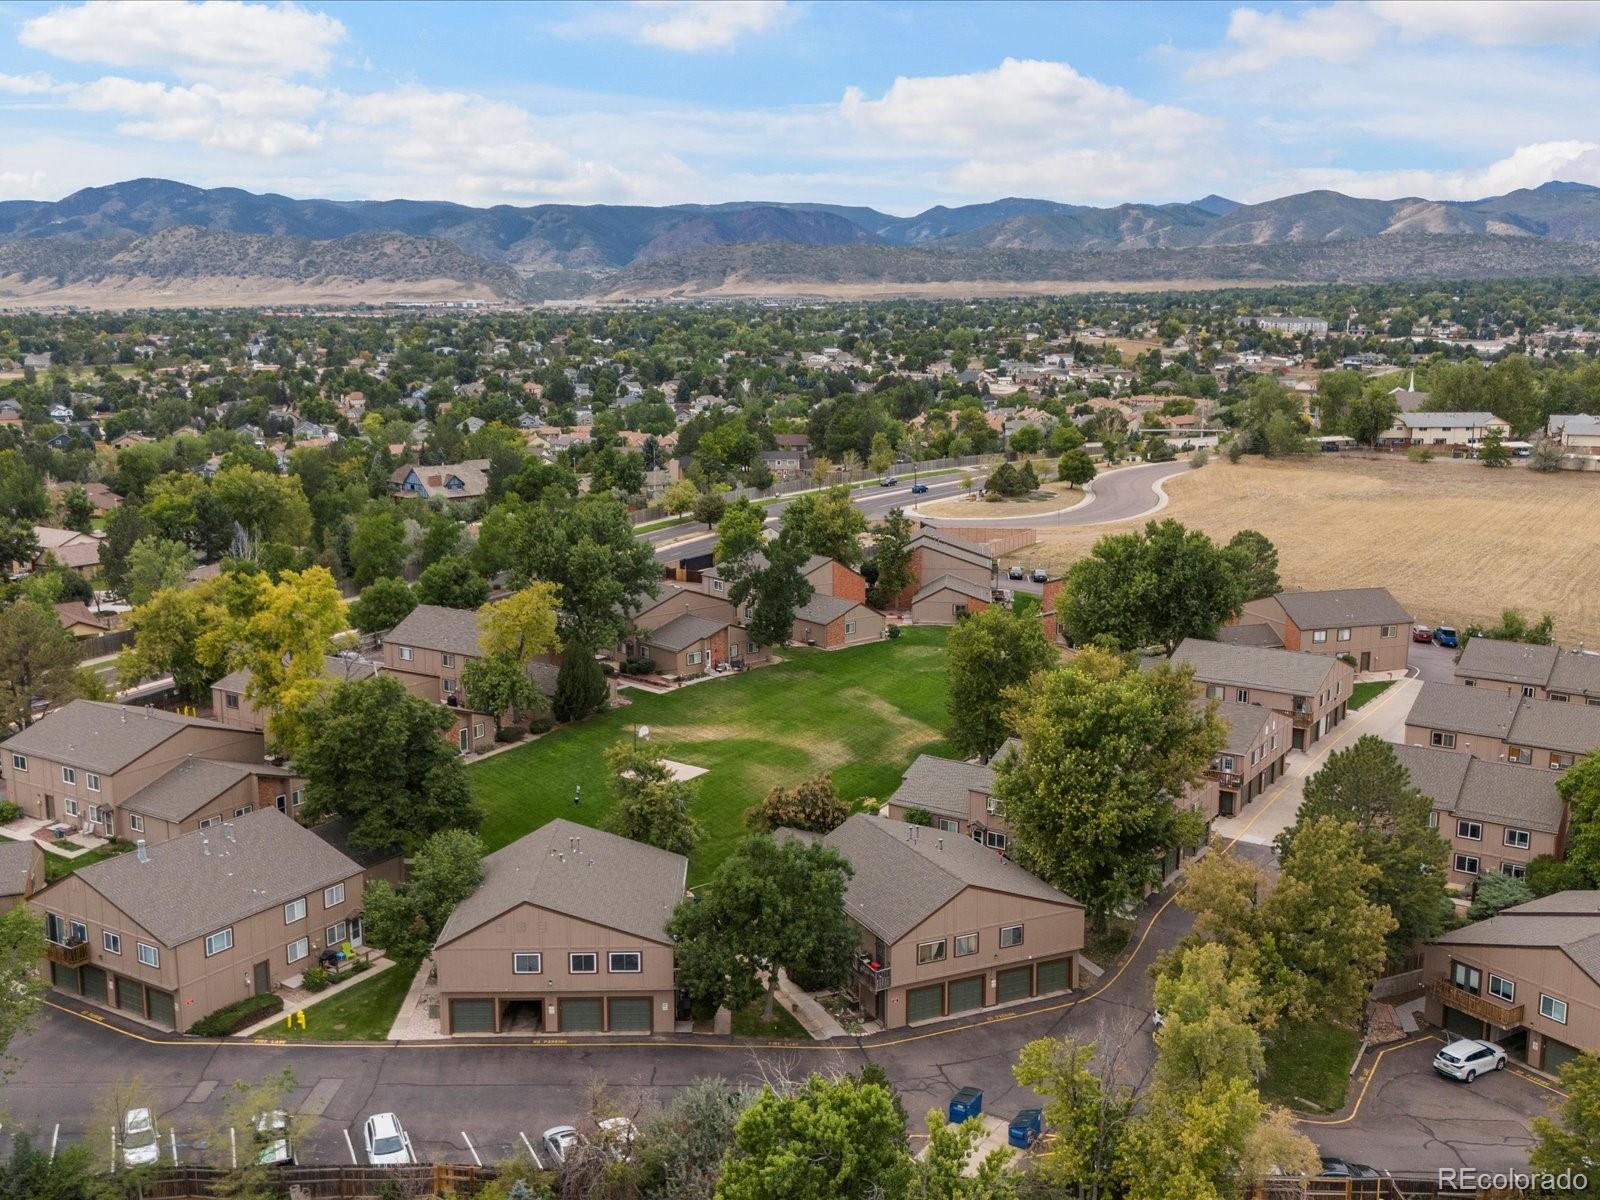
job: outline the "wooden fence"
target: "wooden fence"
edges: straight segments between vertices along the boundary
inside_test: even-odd
[[[303,1166],[275,1170],[271,1178],[275,1194],[285,1200],[368,1200],[375,1197],[430,1198],[437,1196],[474,1197],[496,1173],[493,1169],[455,1163],[389,1167],[351,1166]],[[162,1170],[140,1189],[145,1200],[209,1200],[222,1194],[216,1190],[229,1173],[218,1169],[182,1165]]]
[[[1246,1189],[1245,1200],[1532,1200],[1538,1194],[1519,1189],[1470,1188],[1443,1184],[1436,1175],[1409,1177],[1388,1176],[1372,1179],[1292,1178],[1268,1181]]]

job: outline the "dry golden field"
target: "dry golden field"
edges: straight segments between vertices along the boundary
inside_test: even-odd
[[[1296,462],[1271,462],[1251,457],[1234,466],[1216,458],[1201,470],[1176,475],[1165,483],[1171,503],[1161,512],[1224,541],[1240,528],[1258,528],[1279,547],[1281,577],[1288,588],[1386,585],[1422,622],[1466,625],[1475,621],[1494,622],[1504,607],[1519,607],[1531,614],[1553,613],[1560,641],[1600,647],[1600,474],[1537,474],[1518,467],[1493,472],[1474,462],[1438,461],[1419,465],[1400,457],[1350,458],[1324,456]],[[1075,529],[1039,528],[1039,544],[1025,552],[1030,564],[1042,560],[1054,573],[1085,553],[1099,537],[1142,525],[1143,520]]]

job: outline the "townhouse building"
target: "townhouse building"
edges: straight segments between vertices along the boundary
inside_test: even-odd
[[[1191,666],[1197,687],[1207,699],[1267,707],[1288,717],[1289,749],[1307,750],[1345,718],[1354,681],[1354,669],[1337,657],[1267,647],[1247,646],[1189,638],[1180,644],[1170,659],[1173,666]]]
[[[939,529],[925,527],[911,540],[909,566],[912,582],[892,601],[895,609],[904,610],[910,608],[915,597],[937,581],[948,578],[961,581],[992,599],[998,575],[997,561],[988,548]]]
[[[1503,440],[1510,439],[1512,431],[1509,423],[1487,411],[1455,412],[1402,412],[1398,413],[1391,428],[1377,438],[1380,446],[1393,449],[1405,449],[1415,446],[1449,452],[1452,457],[1473,457],[1491,431],[1499,433]]]
[[[1540,699],[1482,687],[1424,682],[1405,720],[1406,743],[1462,752],[1489,761],[1561,771],[1600,745],[1600,707]]]
[[[1412,616],[1384,587],[1370,587],[1281,593],[1245,603],[1237,626],[1264,626],[1266,631],[1256,631],[1245,644],[1280,647],[1286,650],[1353,658],[1358,673],[1404,671],[1408,665]]]
[[[1600,655],[1580,650],[1566,650],[1554,645],[1539,645],[1471,636],[1463,649],[1453,673],[1458,684],[1533,698],[1600,706]]]
[[[921,753],[907,769],[897,790],[886,800],[884,816],[900,822],[926,814],[932,829],[959,837],[967,837],[991,850],[1006,853],[1011,837],[994,795],[995,769],[992,764],[1016,745],[1014,738],[988,764],[960,761]]]
[[[267,714],[257,709],[247,694],[253,674],[245,668],[226,674],[212,685],[212,719],[220,724],[265,733]],[[324,677],[334,682],[352,682],[371,677],[379,671],[379,665],[352,653],[324,656]]]
[[[36,891],[45,886],[46,874],[43,852],[34,841],[0,840],[0,915],[24,902]]]
[[[1282,712],[1262,705],[1215,698],[1216,711],[1227,731],[1223,747],[1212,760],[1207,773],[1217,793],[1213,815],[1231,817],[1239,813],[1276,781],[1284,771],[1291,738],[1289,718]]]

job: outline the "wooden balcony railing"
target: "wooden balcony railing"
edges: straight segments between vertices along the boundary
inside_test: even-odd
[[[46,941],[46,956],[48,960],[69,967],[81,966],[89,961],[89,946],[87,942],[79,942],[68,944]]]
[[[1445,978],[1436,978],[1425,982],[1425,990],[1445,1004],[1478,1019],[1487,1021],[1500,1028],[1515,1028],[1523,1022],[1524,1006],[1506,1004],[1492,998],[1479,996],[1465,989],[1458,987]]]

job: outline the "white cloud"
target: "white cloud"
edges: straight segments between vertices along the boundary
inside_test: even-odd
[[[1487,165],[1456,170],[1410,170],[1365,171],[1319,168],[1304,169],[1293,173],[1276,188],[1268,187],[1258,198],[1265,199],[1282,193],[1285,186],[1294,191],[1304,188],[1333,188],[1354,196],[1383,199],[1413,196],[1442,200],[1476,200],[1558,180],[1600,186],[1600,144],[1577,140],[1521,145],[1510,154]]]
[[[231,89],[203,82],[186,87],[109,76],[72,90],[69,103],[78,110],[116,113],[125,118],[117,127],[122,134],[156,140],[190,142],[209,148],[268,157],[313,151],[322,144],[322,134],[312,121],[330,96],[321,89],[266,78]]]
[[[1368,0],[1371,12],[1410,38],[1460,38],[1481,46],[1514,46],[1559,45],[1592,40],[1600,36],[1600,0],[1384,0]]]
[[[41,73],[35,73],[28,75],[18,75],[0,74],[0,93],[15,95],[43,95],[56,90],[56,85],[48,76]]]
[[[624,38],[636,43],[680,52],[693,53],[727,50],[745,38],[772,29],[793,12],[786,0],[628,0],[621,4],[591,5],[577,18],[554,27],[556,34],[584,38]]]
[[[1377,44],[1382,25],[1358,5],[1337,5],[1328,7],[1306,9],[1296,14],[1239,7],[1231,13],[1226,35],[1230,50],[1198,60],[1189,72],[1191,78],[1210,79],[1267,69],[1284,60],[1307,58],[1340,63],[1352,61]]]
[[[264,4],[223,0],[90,0],[80,5],[58,8],[24,22],[17,38],[23,45],[70,61],[99,63],[119,68],[154,68],[192,77],[210,77],[248,70],[283,76],[323,72],[330,64],[334,48],[347,36],[344,24],[325,14],[313,12],[292,3]]]

